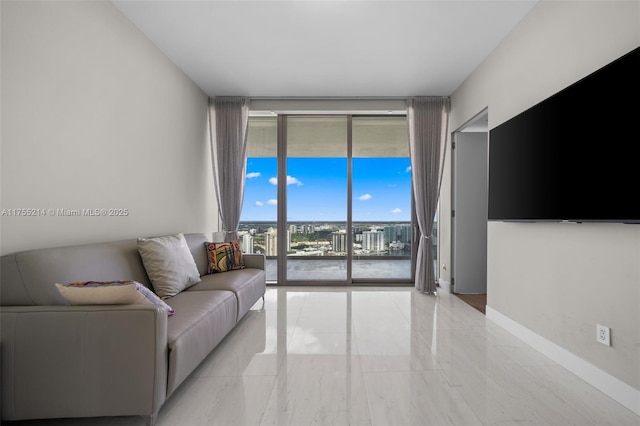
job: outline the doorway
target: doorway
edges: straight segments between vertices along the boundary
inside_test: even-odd
[[[488,151],[489,147],[488,128],[488,111],[484,109],[452,134],[452,178],[451,259],[451,289],[453,294],[468,295],[484,295],[486,305],[487,281],[487,207],[488,191],[487,187],[488,171]]]

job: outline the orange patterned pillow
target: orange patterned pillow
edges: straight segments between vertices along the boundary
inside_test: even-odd
[[[224,272],[232,270],[243,269],[244,267],[241,248],[239,240],[233,240],[235,241],[221,243],[205,242],[205,246],[207,250],[208,258],[208,274],[220,272]]]

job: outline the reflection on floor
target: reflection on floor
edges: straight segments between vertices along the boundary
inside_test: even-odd
[[[268,287],[264,309],[260,301],[165,404],[159,414],[157,426],[236,425],[621,425],[639,425],[639,417],[496,325],[456,296],[443,292],[436,296],[422,294],[410,287],[369,288],[357,287]],[[19,422],[14,425],[141,426],[145,423],[138,417]]]

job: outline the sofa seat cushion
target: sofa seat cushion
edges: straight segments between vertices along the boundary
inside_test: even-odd
[[[175,310],[175,314],[169,317],[167,327],[167,337],[169,353],[169,363],[167,397],[173,392],[205,358],[214,348],[235,326],[237,314],[237,305],[236,298],[231,291],[210,291],[188,292],[184,291],[167,300]]]
[[[238,304],[237,309],[238,315],[237,320],[239,321],[264,294],[266,289],[266,271],[254,268],[243,268],[245,269],[233,270],[221,273],[217,273],[201,276],[202,281],[186,290],[186,293],[214,290],[226,290],[235,293]],[[177,310],[175,306],[172,307]]]

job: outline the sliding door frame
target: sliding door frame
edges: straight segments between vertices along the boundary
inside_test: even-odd
[[[278,235],[277,244],[277,285],[284,286],[333,285],[344,286],[371,285],[387,286],[391,284],[412,285],[415,277],[416,247],[416,240],[412,233],[412,245],[410,267],[410,278],[358,278],[354,281],[352,276],[353,270],[353,155],[353,114],[277,114],[277,160],[278,166],[277,175],[278,179],[277,192],[278,201],[277,208],[277,231]],[[289,117],[321,118],[340,117],[347,117],[347,197],[346,242],[347,246],[346,257],[346,280],[288,280],[287,275],[287,231],[288,227],[287,208],[287,139],[288,135],[287,130]],[[411,225],[412,229],[416,223],[415,216],[413,190],[411,189]],[[355,117],[385,117],[377,114],[359,114]]]

